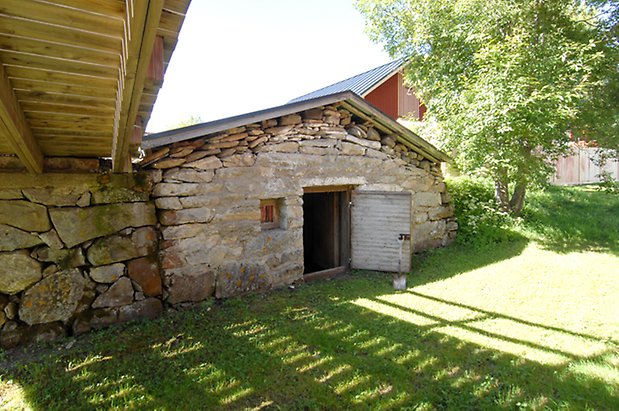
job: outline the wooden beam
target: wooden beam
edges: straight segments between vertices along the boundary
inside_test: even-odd
[[[156,36],[153,51],[152,51],[150,63],[148,67],[147,74],[147,78],[149,86],[156,85],[158,89],[162,85],[164,77],[164,40],[162,36]]]
[[[345,273],[349,270],[347,266],[339,266],[334,268],[324,270],[311,273],[304,274],[303,277],[304,282],[311,282],[313,281],[329,279]]]
[[[2,63],[0,61],[0,135],[5,136],[15,153],[30,172],[35,173],[42,173],[43,169],[43,155],[41,150],[33,136],[24,114],[17,99],[16,98],[11,84],[5,71]]]
[[[133,129],[133,133],[129,142],[131,148],[135,147],[136,149],[141,144],[142,138],[144,134],[144,125],[142,119],[142,117],[138,115],[135,120]]]
[[[156,33],[165,0],[127,0],[128,20],[127,57],[125,71],[121,75],[119,91],[117,98],[117,104],[112,152],[113,173],[131,172],[131,159],[129,151],[129,143],[134,132],[134,123],[138,111],[142,93],[146,79],[155,41]]]

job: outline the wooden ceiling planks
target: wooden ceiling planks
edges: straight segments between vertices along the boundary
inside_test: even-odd
[[[89,76],[71,73],[20,66],[16,67],[6,66],[6,71],[10,79],[22,79],[52,83],[58,83],[62,84],[84,86],[113,89],[115,93],[118,80],[117,78],[97,78]]]
[[[52,42],[90,49],[111,52],[119,52],[122,48],[122,43],[123,37],[115,36],[111,36],[104,33],[72,29],[71,27],[51,24],[45,22],[10,16],[5,14],[0,14],[0,34],[33,39],[41,39]],[[25,2],[34,0],[24,0],[24,4]]]
[[[0,106],[0,154],[17,154],[31,172],[40,172],[42,161],[37,160],[37,152],[49,156],[113,157],[115,171],[130,171],[129,143],[136,143],[136,131],[134,124],[141,125],[148,121],[162,80],[157,77],[162,75],[167,67],[189,4],[188,0],[26,0],[1,0],[0,5],[0,65],[8,91]],[[160,68],[153,67],[148,71],[150,60],[163,60]],[[156,36],[159,47],[156,53],[151,54]],[[13,122],[7,126],[6,121],[12,118]]]
[[[13,78],[9,77],[15,90],[30,90],[35,89],[44,92],[48,92],[57,93],[80,96],[86,96],[110,99],[115,99],[115,90],[111,87],[106,88],[90,87],[89,85],[85,85],[75,84],[77,85],[49,82],[29,79]]]
[[[105,108],[97,107],[74,106],[58,103],[48,103],[36,100],[37,101],[20,101],[22,109],[25,113],[32,112],[32,113],[53,114],[62,114],[85,115],[93,117],[106,116],[114,116],[114,107],[103,107]]]
[[[44,56],[93,64],[117,68],[120,61],[120,54],[101,50],[96,50],[64,44],[62,44],[36,39],[30,39],[8,35],[0,36],[0,49]]]
[[[43,153],[34,138],[24,114],[21,110],[19,103],[11,87],[10,82],[6,73],[0,64],[0,133],[4,135],[11,152],[17,155],[25,166],[29,172],[40,173],[43,171]]]

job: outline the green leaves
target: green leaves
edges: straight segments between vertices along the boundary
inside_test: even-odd
[[[507,169],[508,182],[519,180],[542,183],[546,181],[551,170],[544,159],[555,157],[565,152],[569,140],[568,131],[578,124],[578,130],[593,130],[610,143],[618,139],[616,131],[619,83],[616,35],[614,43],[607,34],[611,29],[600,12],[609,2],[593,5],[581,1],[549,0],[496,0],[491,2],[480,0],[357,0],[357,6],[366,18],[369,32],[374,40],[383,43],[392,56],[409,60],[405,78],[416,89],[429,108],[428,116],[441,124],[443,148],[455,150],[457,166],[465,172],[482,171],[494,178],[500,170]]]

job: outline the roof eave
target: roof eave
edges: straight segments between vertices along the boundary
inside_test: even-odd
[[[343,92],[279,106],[236,116],[230,117],[209,122],[166,131],[146,136],[142,143],[142,148],[146,149],[150,149],[177,142],[200,137],[210,134],[245,125],[310,109],[319,106],[333,104],[353,97],[355,94],[349,91]]]
[[[417,151],[435,162],[450,162],[451,158],[445,153],[438,149],[433,145],[419,136],[411,130],[394,120],[389,116],[356,94],[352,94],[351,99],[355,102],[357,107],[362,109],[365,115],[373,117],[380,122],[383,127],[389,129],[399,137],[401,142],[407,143],[410,148],[417,148]]]

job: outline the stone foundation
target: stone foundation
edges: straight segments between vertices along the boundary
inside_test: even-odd
[[[60,174],[33,176],[19,174],[1,174],[0,182],[0,346],[11,347],[25,342],[51,339],[69,333],[80,333],[107,324],[141,318],[150,318],[162,313],[162,291],[158,257],[159,236],[154,203],[150,199],[152,184],[146,175],[125,176]]]

